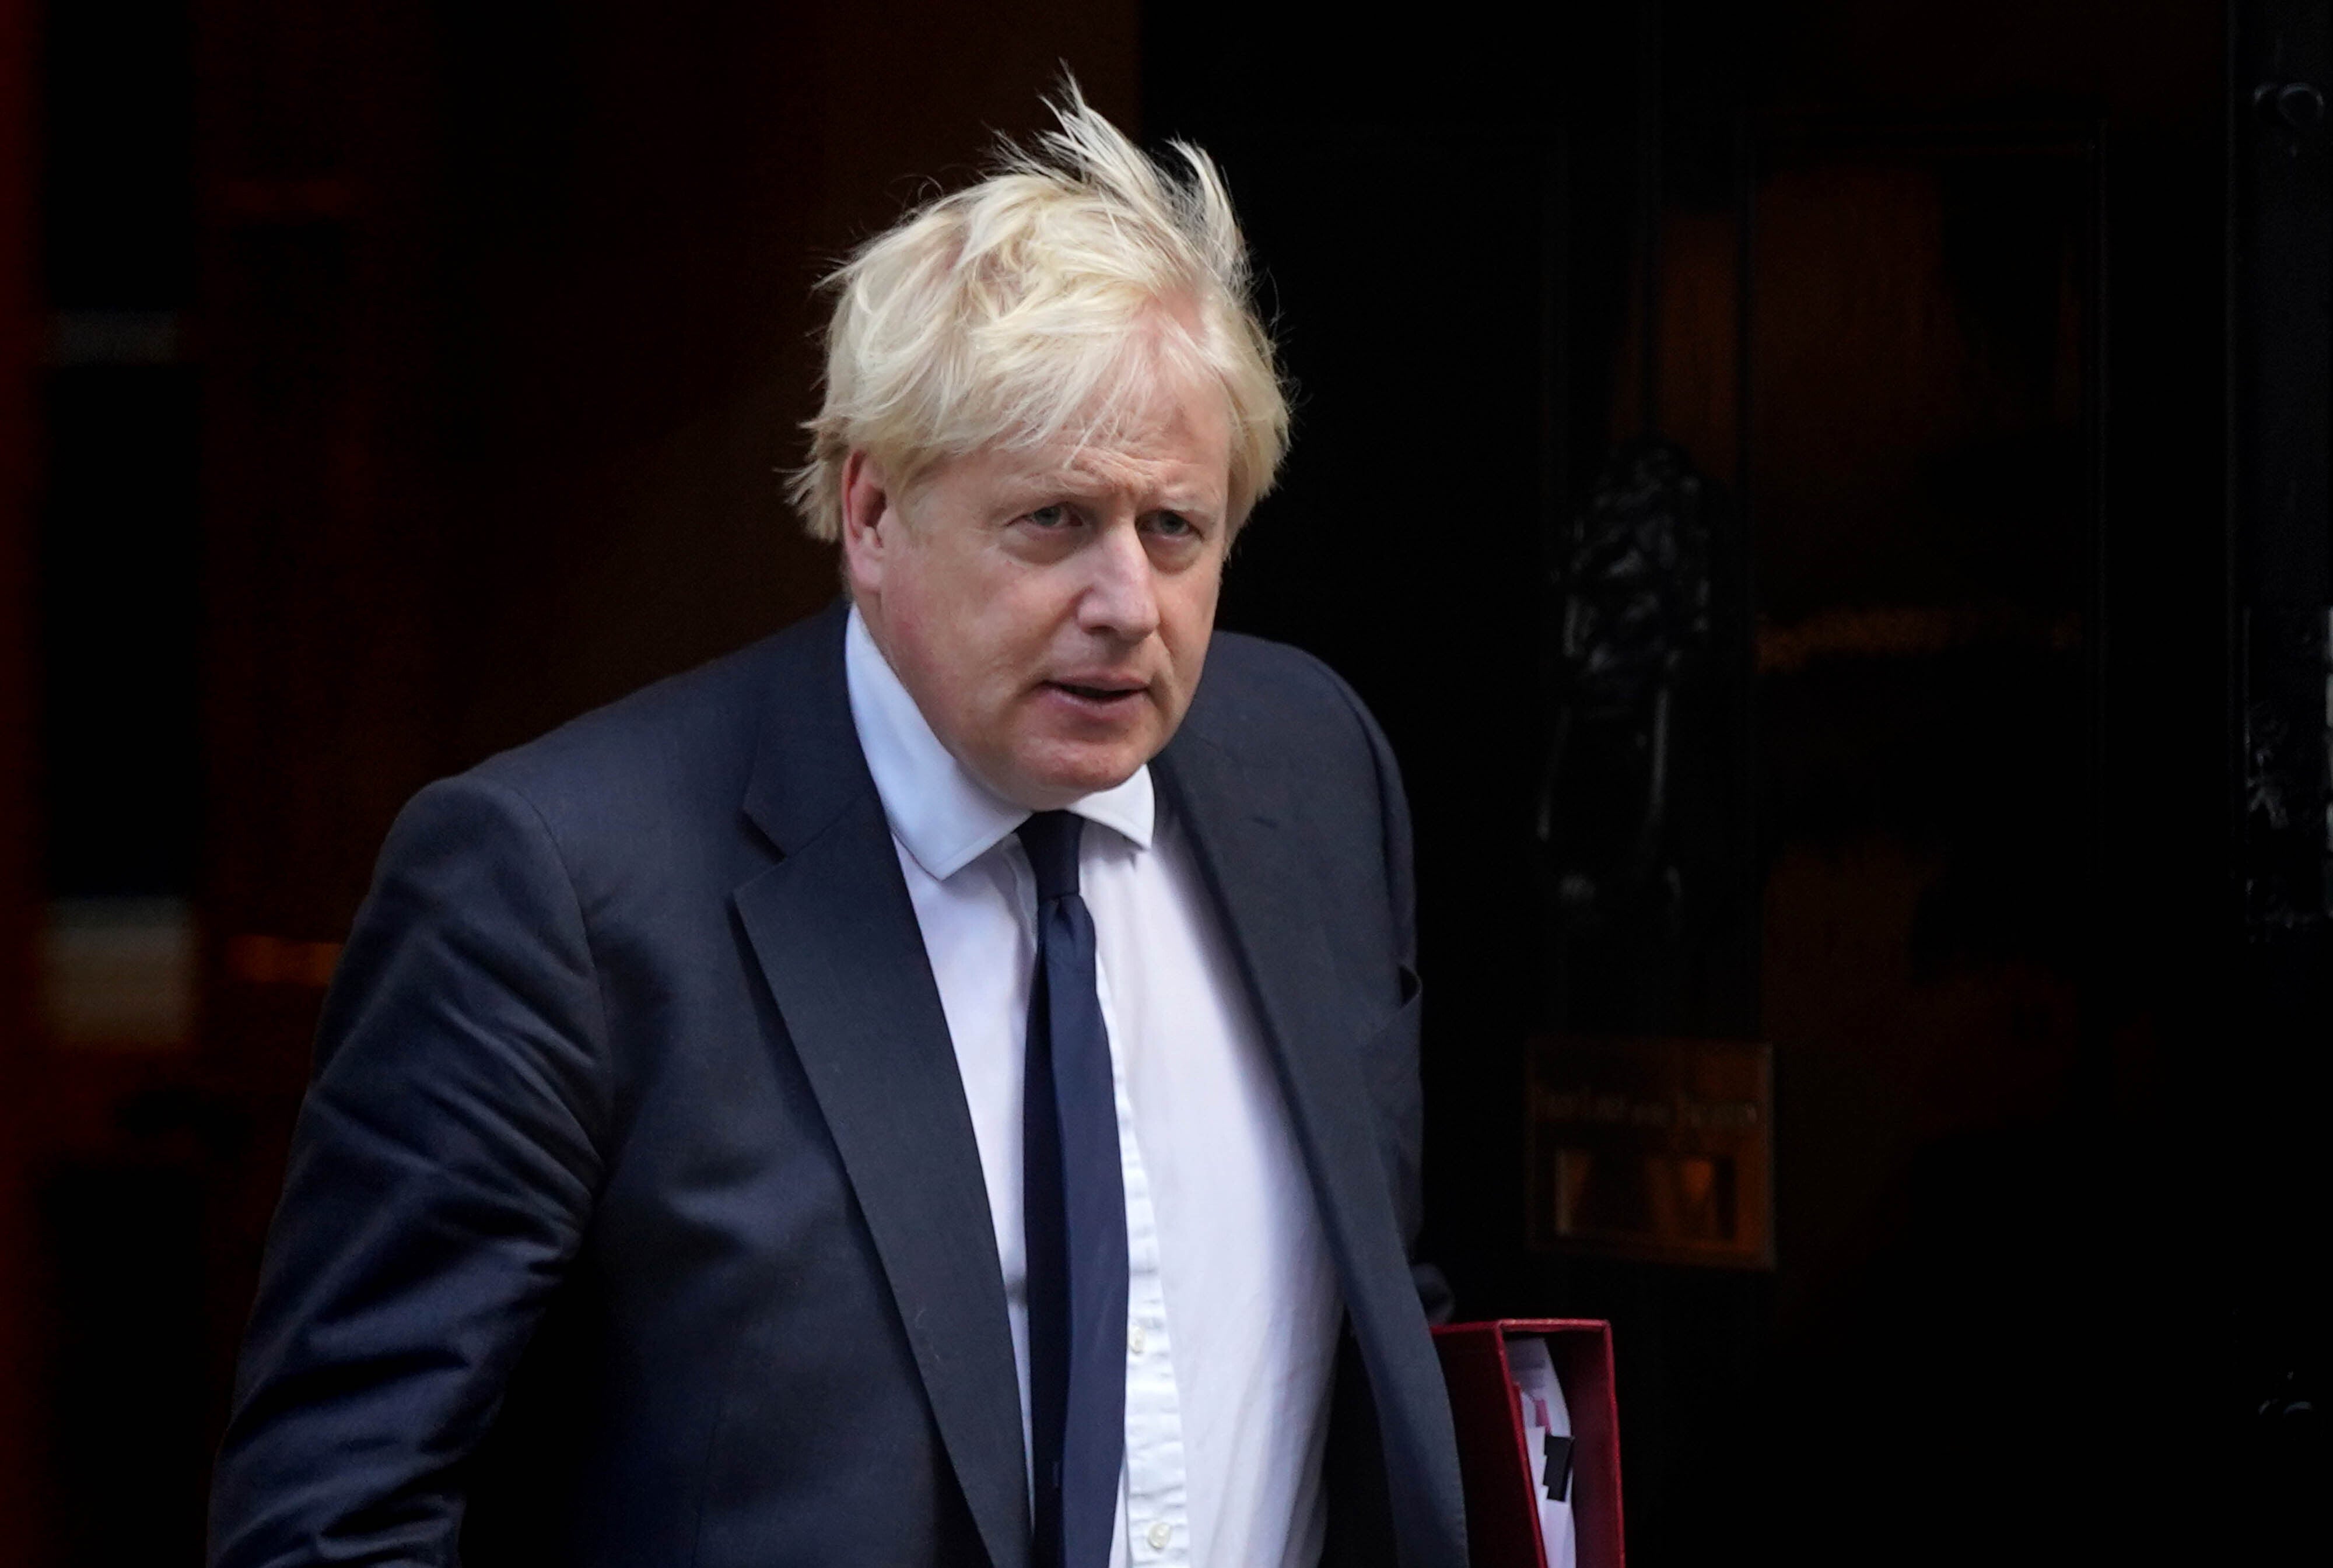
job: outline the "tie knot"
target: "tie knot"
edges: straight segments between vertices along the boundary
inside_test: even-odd
[[[1039,904],[1079,893],[1079,847],[1083,818],[1065,810],[1037,812],[1023,821],[1017,831],[1032,868]]]

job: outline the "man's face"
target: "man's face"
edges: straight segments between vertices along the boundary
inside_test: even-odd
[[[875,639],[945,746],[1000,797],[1032,809],[1049,809],[1124,781],[1165,746],[1179,724],[1200,677],[1213,624],[1228,534],[1229,420],[1219,391],[1157,379],[1144,388],[1117,436],[1080,449],[987,450],[946,463],[901,497],[864,454],[853,454],[844,474],[845,551],[854,598]]]

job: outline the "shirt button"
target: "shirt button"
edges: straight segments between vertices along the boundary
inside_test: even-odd
[[[1152,1550],[1163,1551],[1167,1545],[1172,1537],[1171,1526],[1165,1520],[1153,1523],[1148,1528],[1146,1538]]]
[[[1143,1327],[1138,1324],[1129,1328],[1128,1347],[1131,1353],[1138,1357],[1145,1353],[1147,1339]]]

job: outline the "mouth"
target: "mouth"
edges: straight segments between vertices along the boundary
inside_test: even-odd
[[[1059,680],[1044,683],[1048,688],[1073,699],[1081,704],[1107,711],[1131,703],[1147,689],[1146,684],[1106,677],[1079,682]]]

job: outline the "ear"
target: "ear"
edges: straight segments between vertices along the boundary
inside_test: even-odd
[[[886,478],[873,459],[859,449],[848,454],[841,477],[841,540],[845,567],[854,599],[879,598],[887,547],[901,525]]]

